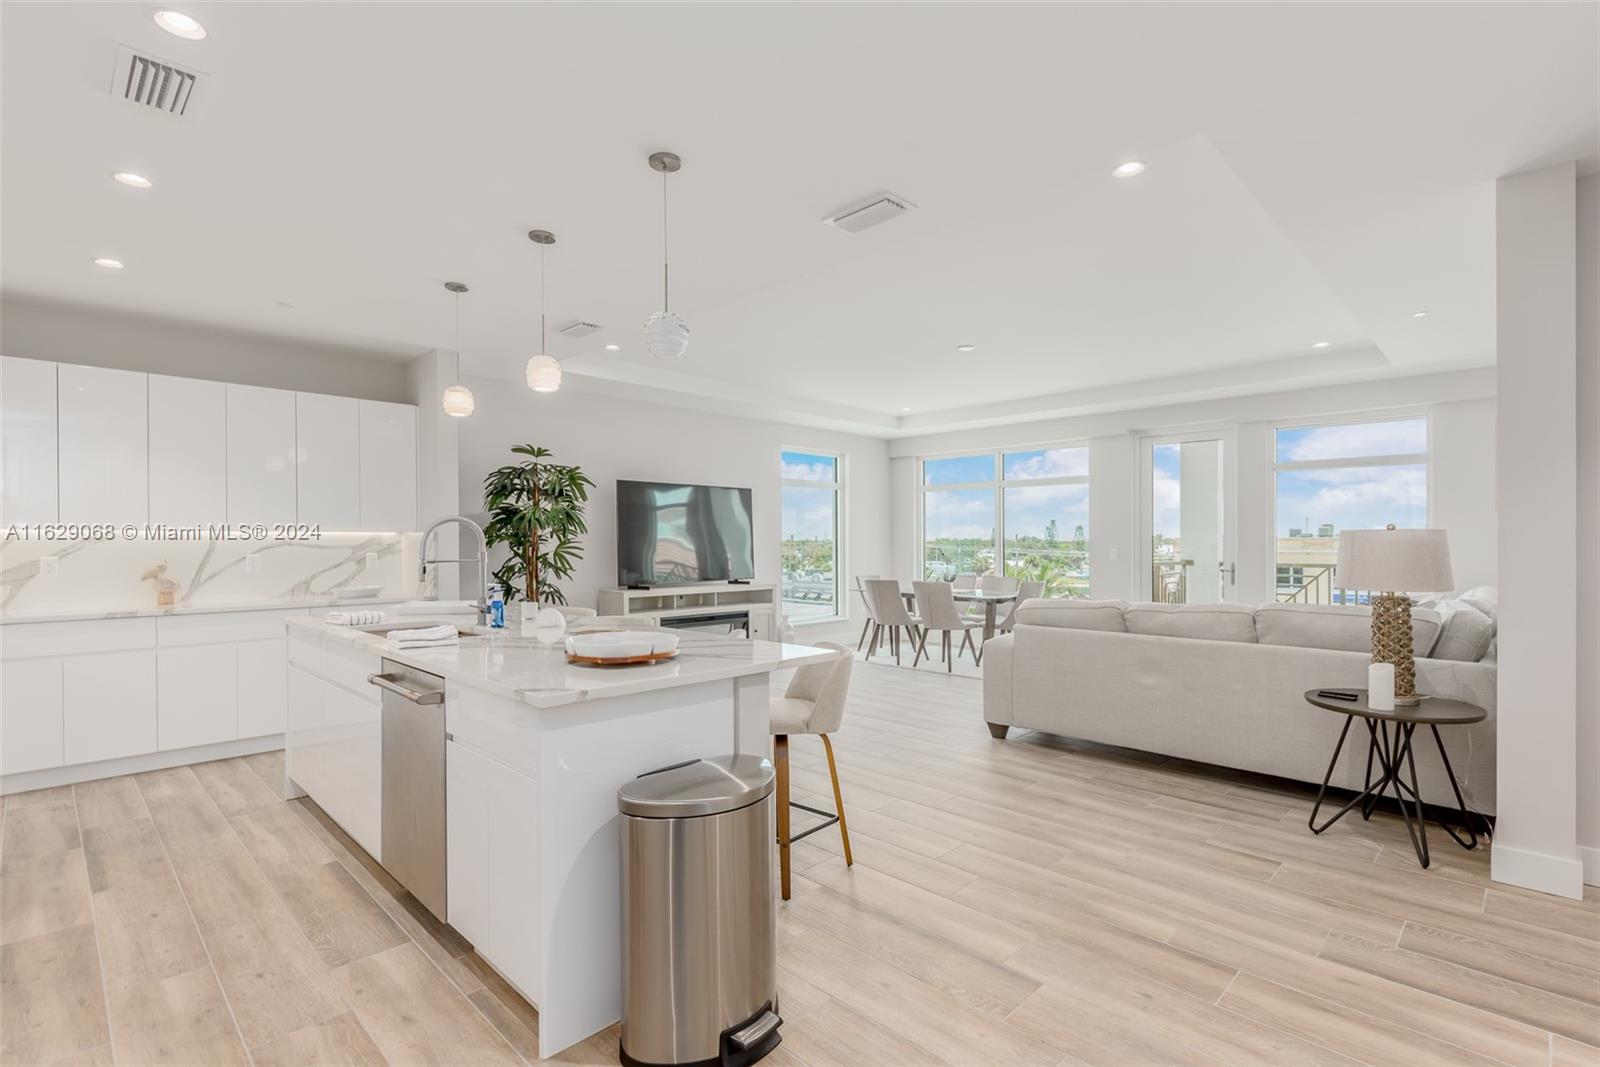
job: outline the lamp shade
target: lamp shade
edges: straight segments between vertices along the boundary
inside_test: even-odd
[[[677,359],[682,357],[687,349],[689,341],[689,329],[687,323],[676,313],[668,311],[658,311],[649,317],[643,329],[646,350],[654,357],[660,359]]]
[[[1336,579],[1339,588],[1380,592],[1436,592],[1452,590],[1454,584],[1446,531],[1439,529],[1389,529],[1379,530],[1344,530],[1339,533]]]
[[[530,389],[536,392],[546,393],[558,391],[562,380],[562,371],[559,362],[551,356],[539,353],[528,360],[525,370],[526,383]]]
[[[475,405],[474,397],[469,388],[459,384],[448,386],[443,392],[441,400],[443,409],[446,414],[455,417],[467,417],[473,413]]]

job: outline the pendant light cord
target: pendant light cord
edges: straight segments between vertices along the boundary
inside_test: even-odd
[[[454,324],[455,344],[457,360],[456,369],[456,384],[460,385],[461,375],[460,320],[459,310],[460,293],[454,292]]]
[[[541,341],[540,352],[547,355],[546,317],[545,304],[546,300],[545,293],[545,255],[547,246],[541,243],[540,248],[540,297]]]
[[[663,188],[662,192],[663,210],[663,312],[670,311],[669,261],[670,263],[668,220],[668,197],[667,184],[668,172],[663,168],[662,175]]]

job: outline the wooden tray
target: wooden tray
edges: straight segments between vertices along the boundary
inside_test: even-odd
[[[677,657],[677,649],[662,652],[636,656],[601,657],[591,656],[582,656],[568,653],[566,657],[569,664],[603,667],[641,665],[661,662]]]

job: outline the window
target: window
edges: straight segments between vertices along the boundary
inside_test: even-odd
[[[922,460],[922,554],[924,575],[933,580],[949,580],[964,574],[983,575],[1000,573],[1021,579],[1044,581],[1046,596],[1088,596],[1088,448],[1076,446]]]
[[[1275,580],[1277,600],[1313,603],[1366,602],[1366,592],[1345,593],[1337,584],[1336,564],[1339,533],[1344,530],[1382,528],[1390,523],[1399,528],[1422,528],[1428,524],[1428,419],[1424,416],[1316,426],[1280,427],[1275,431]]]
[[[782,598],[786,614],[797,624],[840,617],[840,566],[842,457],[834,454],[785,450],[780,454],[781,466]]]

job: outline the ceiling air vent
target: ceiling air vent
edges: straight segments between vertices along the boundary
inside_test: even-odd
[[[556,328],[557,332],[569,338],[578,338],[587,336],[602,329],[603,325],[581,320],[574,320]]]
[[[915,207],[909,200],[891,193],[884,193],[838,212],[824,219],[825,223],[843,231],[854,234],[900,216]]]
[[[191,116],[195,113],[197,100],[196,91],[206,76],[201,73],[120,45],[110,91],[112,95],[140,106],[175,116]]]

